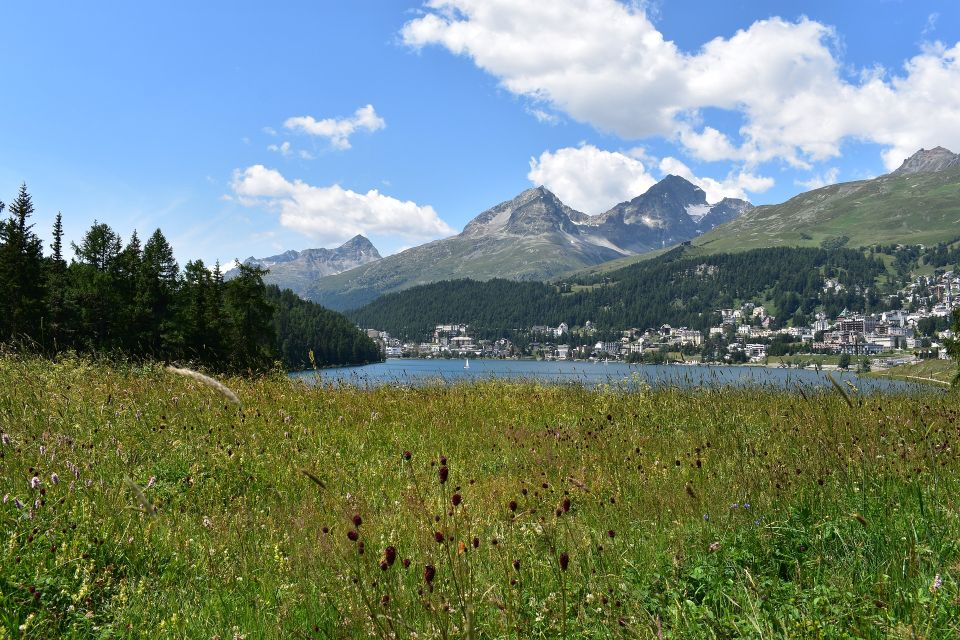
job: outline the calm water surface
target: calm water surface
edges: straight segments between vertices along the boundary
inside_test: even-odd
[[[294,373],[290,375],[315,383],[318,376],[321,383],[348,384],[367,387],[386,384],[401,385],[418,385],[442,382],[447,383],[488,379],[513,379],[565,384],[579,384],[590,387],[606,384],[631,388],[642,382],[654,386],[677,386],[685,388],[707,386],[772,386],[778,388],[825,388],[831,385],[826,373],[806,370],[734,366],[642,365],[631,365],[620,363],[604,363],[515,360],[471,360],[467,369],[464,360],[428,359],[389,359],[385,362],[357,367],[346,367]],[[835,379],[842,383],[850,383],[862,391],[904,392],[936,389],[935,387],[913,383],[863,377],[850,373],[831,372]]]

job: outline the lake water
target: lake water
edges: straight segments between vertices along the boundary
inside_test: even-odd
[[[515,360],[470,360],[470,367],[465,369],[464,360],[430,359],[389,359],[385,362],[362,366],[325,369],[290,374],[309,382],[316,382],[318,374],[321,383],[348,384],[365,387],[387,384],[416,385],[490,379],[529,380],[562,384],[579,384],[590,387],[606,384],[631,388],[642,382],[654,386],[676,386],[685,388],[705,386],[770,386],[778,388],[829,388],[831,384],[826,374],[808,370],[736,366],[636,365],[618,363]],[[908,392],[920,389],[935,391],[935,387],[899,381],[861,377],[853,373],[831,372],[837,382],[854,384],[860,391]]]

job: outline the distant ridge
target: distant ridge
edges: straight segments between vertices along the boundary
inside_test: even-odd
[[[309,288],[320,278],[341,273],[350,269],[382,259],[374,245],[364,236],[359,234],[335,249],[318,248],[299,251],[292,250],[276,255],[264,258],[248,257],[243,264],[269,269],[269,273],[263,278],[267,284],[274,284],[283,289],[289,289],[303,297]],[[237,272],[233,268],[225,274],[225,279],[230,280]]]
[[[733,221],[699,237],[692,243],[704,253],[717,253],[764,247],[791,246],[818,246],[827,241],[853,247],[895,243],[922,244],[954,240],[960,233],[960,156],[940,146],[928,150],[920,149],[908,158],[893,172],[871,179],[830,185],[800,194],[781,204],[755,207]]]

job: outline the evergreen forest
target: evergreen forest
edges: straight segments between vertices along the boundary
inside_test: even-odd
[[[159,228],[143,242],[135,230],[126,242],[106,224],[95,222],[71,248],[72,259],[66,260],[62,214],[56,216],[48,253],[31,220],[35,206],[25,184],[8,207],[0,201],[0,215],[7,214],[0,227],[0,342],[51,355],[67,351],[187,364],[219,371],[265,371],[279,361],[289,368],[302,368],[311,364],[311,353],[317,366],[364,363],[381,360],[379,347],[341,315],[263,283],[264,270],[240,264],[237,277],[225,282],[218,263],[209,268],[202,260],[190,260],[180,269],[171,246]]]

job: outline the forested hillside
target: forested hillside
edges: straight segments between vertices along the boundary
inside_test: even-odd
[[[288,367],[297,369],[311,366],[309,354],[313,351],[315,363],[321,366],[331,364],[359,364],[379,361],[382,357],[378,346],[343,315],[325,308],[315,303],[303,300],[290,290],[271,285],[266,288],[266,299],[274,308],[274,327],[279,355]]]
[[[394,335],[414,338],[423,335],[439,322],[462,322],[471,324],[480,336],[508,335],[515,329],[544,324],[554,326],[563,321],[574,327],[591,320],[599,329],[656,327],[665,324],[703,329],[716,322],[716,310],[748,300],[763,300],[776,314],[779,322],[800,321],[819,308],[832,315],[846,307],[852,310],[879,309],[883,303],[874,282],[886,271],[881,259],[858,250],[838,249],[777,248],[686,258],[687,247],[679,247],[657,258],[598,276],[584,277],[560,284],[522,283],[503,280],[480,282],[468,280],[444,281],[385,296],[348,314],[358,325],[390,331]],[[840,293],[823,292],[824,281],[829,277],[844,285]]]
[[[0,224],[0,340],[51,354],[68,350],[195,364],[218,370],[259,371],[281,358],[288,367],[303,367],[313,349],[318,365],[370,362],[380,358],[376,345],[340,315],[267,287],[263,283],[264,270],[241,266],[236,277],[225,283],[218,264],[210,269],[200,260],[188,261],[181,271],[169,243],[158,228],[144,244],[135,231],[126,244],[108,225],[95,222],[78,243],[71,244],[73,258],[68,262],[64,256],[62,217],[57,214],[49,255],[44,255],[43,244],[30,221],[35,207],[24,185],[9,207],[9,217]]]

